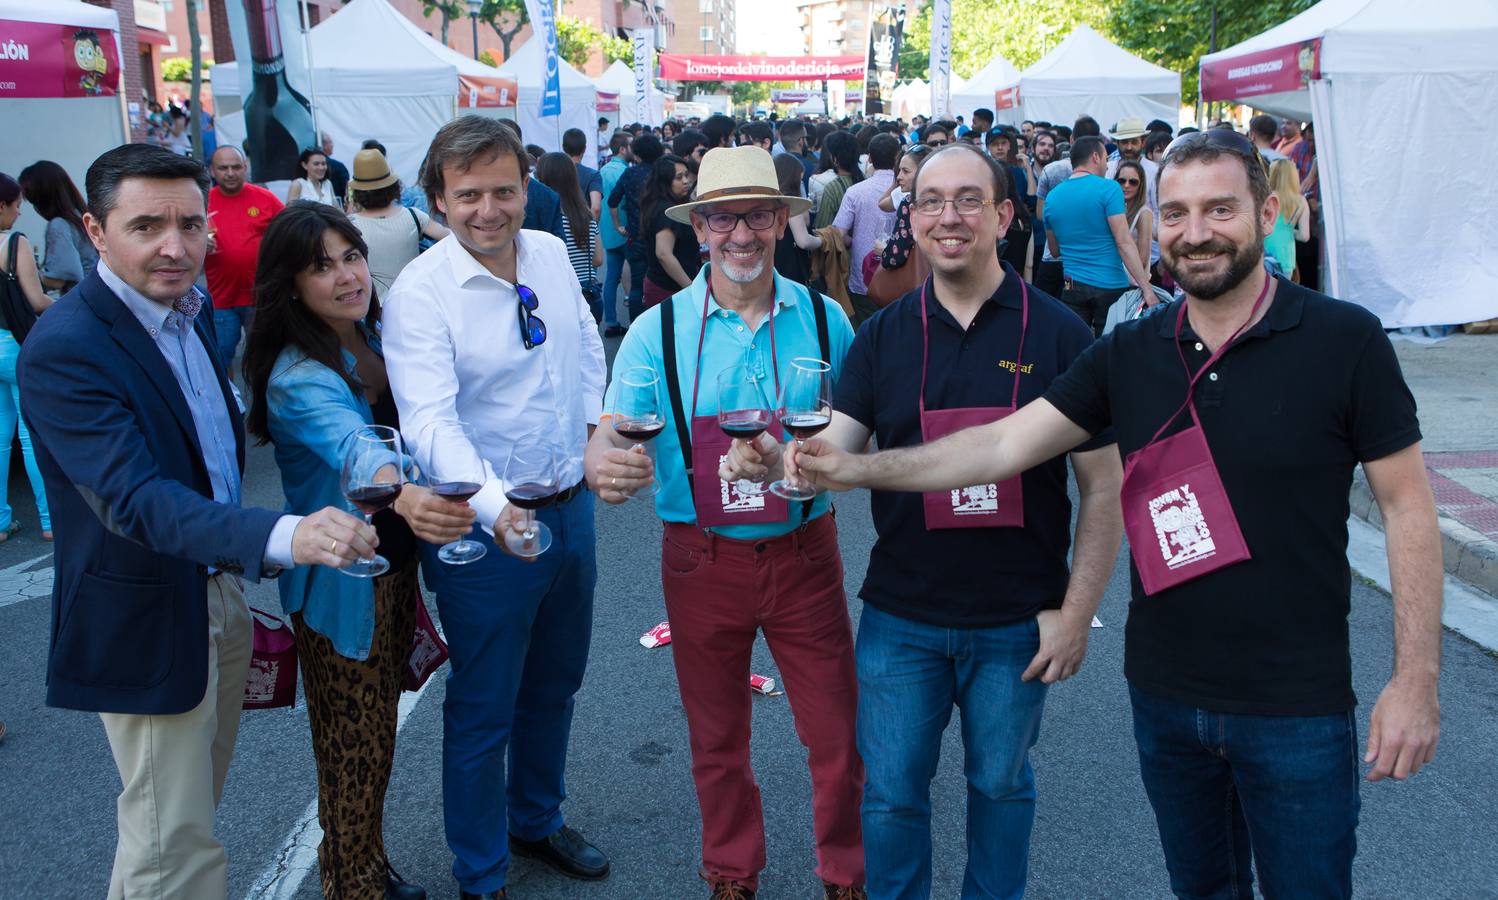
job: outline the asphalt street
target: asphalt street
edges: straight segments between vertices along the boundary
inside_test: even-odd
[[[597,513],[599,569],[589,673],[579,697],[569,761],[567,820],[613,857],[613,875],[601,883],[572,882],[531,861],[517,860],[510,872],[511,896],[521,898],[676,898],[706,896],[696,871],[700,836],[683,719],[668,649],[645,650],[636,639],[664,617],[658,568],[659,525],[647,500]],[[25,530],[0,547],[0,717],[10,729],[0,749],[0,898],[93,898],[105,893],[114,844],[114,797],[120,786],[97,715],[46,708],[43,682],[49,624],[50,545],[40,542],[25,478],[12,478],[10,495]],[[1121,557],[1099,614],[1104,627],[1092,630],[1088,661],[1079,676],[1051,689],[1040,742],[1033,755],[1039,795],[1031,857],[1030,896],[1041,898],[1149,898],[1170,896],[1152,814],[1138,776],[1122,662],[1122,627],[1128,602],[1126,568]],[[1498,898],[1498,656],[1448,632],[1442,681],[1443,737],[1435,764],[1408,783],[1364,784],[1355,887],[1361,898]],[[217,825],[228,851],[230,898],[320,896],[316,871],[292,846],[316,793],[305,709],[246,712]],[[384,830],[391,860],[407,879],[426,886],[433,897],[456,897],[441,819],[440,774],[443,683],[439,672],[403,721]],[[786,696],[755,698],[753,753],[768,825],[769,863],[760,888],[766,899],[817,897],[805,752],[796,739]],[[954,715],[933,792],[936,898],[957,897],[965,859],[963,755]],[[1392,616],[1387,594],[1355,578],[1351,630],[1361,732],[1392,663]],[[852,614],[874,536],[864,493],[838,499],[838,520]],[[252,450],[245,501],[278,508],[282,499],[270,451]],[[251,605],[278,609],[273,583],[250,588]],[[762,643],[755,656],[755,672],[779,675]]]

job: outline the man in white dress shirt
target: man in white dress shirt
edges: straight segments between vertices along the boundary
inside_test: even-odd
[[[593,497],[583,484],[583,453],[589,434],[601,415],[606,368],[602,342],[561,240],[545,232],[522,231],[530,158],[513,132],[491,119],[464,115],[438,130],[420,177],[432,207],[444,214],[453,233],[406,267],[393,286],[384,310],[384,350],[405,440],[423,470],[434,475],[433,456],[470,453],[482,459],[488,479],[470,500],[484,529],[471,535],[488,550],[482,558],[461,566],[441,562],[434,546],[422,544],[424,574],[435,596],[452,658],[444,710],[443,794],[446,832],[462,897],[503,897],[510,852],[537,857],[572,877],[595,879],[608,875],[608,859],[563,822],[564,768],[575,694],[581,683],[588,654],[596,571]],[[506,500],[505,463],[516,441],[537,432],[558,443],[559,491],[535,516],[552,531],[553,545],[533,561],[514,557],[492,535],[514,528],[523,513]],[[467,423],[472,442],[440,426],[457,421]]]

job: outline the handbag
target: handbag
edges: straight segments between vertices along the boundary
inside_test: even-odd
[[[866,285],[868,297],[880,308],[889,305],[908,293],[920,287],[925,281],[930,271],[929,264],[918,247],[913,247],[905,265],[895,269],[887,269],[880,266]]]
[[[252,656],[244,690],[243,709],[266,709],[291,706],[295,703],[297,676],[297,655],[293,635],[286,622],[273,614],[251,607],[253,622]]]
[[[7,245],[7,265],[0,282],[0,322],[12,335],[18,344],[23,343],[26,336],[37,321],[37,316],[26,297],[17,277],[17,255],[20,232],[12,232]]]
[[[414,632],[412,649],[403,676],[403,691],[418,691],[427,680],[449,657],[448,647],[432,621],[419,589],[414,590],[416,607],[416,627]]]

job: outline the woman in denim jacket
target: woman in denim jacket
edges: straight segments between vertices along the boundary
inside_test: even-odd
[[[388,864],[382,843],[382,809],[393,762],[398,700],[415,629],[416,603],[420,603],[415,538],[443,544],[469,532],[474,511],[408,482],[393,509],[375,515],[381,553],[392,563],[389,573],[376,579],[353,578],[322,566],[287,569],[279,583],[282,608],[291,614],[304,683],[319,781],[319,819],[325,834],[318,851],[324,895],[331,898],[425,898],[423,889],[403,881]],[[398,427],[379,342],[379,315],[359,230],[337,208],[308,201],[293,204],[274,217],[262,240],[255,282],[256,315],[245,353],[244,369],[253,396],[247,430],[274,444],[289,513],[308,513],[328,505],[345,505],[340,483],[341,465],[354,435],[371,423]]]

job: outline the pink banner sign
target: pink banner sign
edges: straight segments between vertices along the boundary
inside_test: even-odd
[[[996,90],[995,95],[995,110],[1001,110],[1010,109],[1018,107],[1020,102],[1020,89],[1018,85],[1010,87]]]
[[[111,96],[117,94],[121,70],[114,32],[59,24],[0,20],[0,98],[45,98]]]
[[[787,104],[800,104],[821,96],[821,92],[815,91],[800,91],[776,89],[772,91],[772,102]]]
[[[596,109],[600,112],[616,112],[620,110],[620,92],[596,91]]]
[[[1310,81],[1320,79],[1321,38],[1311,40],[1202,64],[1200,68],[1200,90],[1204,101],[1233,101],[1266,94],[1306,90]]]
[[[798,57],[660,54],[660,77],[669,81],[696,81],[863,80],[867,61],[864,56]]]

